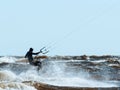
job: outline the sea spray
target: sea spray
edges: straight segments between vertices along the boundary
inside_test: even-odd
[[[11,63],[15,63],[16,60],[18,60],[14,57],[5,56],[0,58],[0,63],[6,62]]]
[[[43,61],[42,63],[42,67],[40,71],[39,70],[39,75],[43,76],[41,75],[44,74],[44,76],[50,77],[59,77],[64,75],[65,73],[64,74],[65,67],[64,63],[59,63],[56,61],[51,61],[53,60],[49,61]],[[48,76],[48,75],[49,75],[50,76]]]
[[[22,81],[40,81],[40,77],[41,78],[38,73],[38,71],[33,69],[34,70],[29,70],[25,72],[23,72],[17,76],[19,77],[19,79],[20,77]]]
[[[34,87],[26,85],[22,83],[16,82],[12,82],[8,83],[0,83],[0,87],[2,87],[1,90],[38,90],[34,88]]]
[[[3,81],[15,81],[17,77],[14,73],[8,70],[1,70],[0,73],[0,79],[1,83]]]
[[[61,60],[62,61],[58,60],[60,61],[49,61],[43,62],[43,65],[41,66],[43,66],[41,70],[39,72],[41,75],[44,74],[48,75],[49,73],[50,77],[69,77],[67,76],[72,77],[85,77],[85,78],[90,75],[82,69],[77,68],[75,67],[67,66],[67,63]]]
[[[25,64],[13,63],[8,63],[7,67],[6,65],[1,67],[1,71],[8,70],[7,74],[12,73],[11,75],[16,77],[16,80],[14,80],[14,78],[11,80],[6,80],[7,82],[12,81],[15,83],[20,83],[24,81],[37,81],[38,83],[40,82],[53,85],[60,86],[78,87],[117,87],[117,85],[113,83],[109,83],[109,81],[98,81],[94,79],[94,81],[91,77],[90,73],[95,74],[92,72],[88,72],[83,68],[87,68],[90,63],[90,61],[86,63],[86,61],[70,60],[43,60],[42,63],[42,68],[38,71],[37,72],[37,67],[35,67],[31,65],[24,63]],[[102,68],[102,69],[99,70],[106,68],[108,71],[109,67],[106,66],[106,63],[104,68],[102,67],[104,66],[103,61],[102,64],[103,66],[96,66]],[[89,67],[91,68],[95,68],[97,67],[91,66]],[[15,90],[10,88],[7,90]],[[106,72],[104,70],[100,72]],[[101,62],[97,62],[97,63],[101,63]],[[3,68],[6,67],[5,69]],[[99,73],[101,74],[103,73]]]
[[[58,61],[47,61],[49,62],[44,62],[44,67],[43,65],[41,72],[40,70],[39,75],[42,79],[39,80],[41,81],[48,84],[60,86],[68,86],[83,87],[102,87],[100,86],[105,87],[114,87],[112,86],[116,87],[117,85],[112,84],[104,82],[102,82],[95,80],[90,79],[90,77],[89,73],[88,73],[83,70],[81,71],[75,70],[75,67],[72,71],[71,69],[73,68],[69,68],[66,64],[67,63],[64,63],[61,61],[62,62]]]

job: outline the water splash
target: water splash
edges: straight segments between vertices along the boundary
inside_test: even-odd
[[[31,66],[27,64],[18,64],[20,63],[14,64],[9,64],[5,69],[1,69],[0,74],[0,81],[4,81],[17,83],[21,83],[23,81],[35,81],[42,82],[53,85],[62,86],[85,87],[118,87],[117,85],[113,83],[109,83],[108,81],[102,81],[92,80],[91,75],[81,68],[86,67],[88,66],[79,66],[79,67],[72,65],[69,66],[68,64],[69,62],[73,64],[73,63],[77,63],[78,64],[84,62],[75,61],[71,60],[73,61],[54,60],[44,60],[42,63],[42,67],[38,73],[37,68],[38,67]],[[4,89],[6,90],[14,90],[14,88],[12,89],[8,88],[10,89]],[[96,63],[100,63],[102,62],[98,62]],[[10,59],[12,62],[11,58]],[[19,90],[21,89],[16,89]],[[9,61],[8,59],[7,61]],[[22,88],[21,90],[23,90]],[[14,59],[13,60],[14,62]]]
[[[69,70],[68,68],[65,63],[64,63],[57,61],[49,61],[47,62],[42,63],[44,64],[44,65],[42,69],[39,73],[39,75],[42,79],[39,80],[41,81],[48,84],[60,86],[68,86],[83,87],[102,87],[100,86],[105,87],[117,87],[117,85],[109,83],[108,83],[101,81],[94,80],[90,79],[90,75],[87,72],[83,71],[79,71],[78,73],[78,69],[76,72],[75,69],[71,70],[71,67]]]
[[[0,63],[6,62],[11,63],[15,63],[15,62],[17,59],[13,57],[5,56],[0,58]]]
[[[0,73],[0,79],[1,83],[3,81],[15,81],[17,77],[13,72],[6,70],[1,70]]]
[[[35,87],[24,85],[26,84],[15,82],[12,82],[8,83],[4,83],[0,84],[0,88],[1,86],[2,88],[1,87],[0,90],[38,90],[34,88]]]

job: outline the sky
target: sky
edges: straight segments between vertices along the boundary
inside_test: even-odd
[[[119,42],[120,36],[120,0],[1,0],[0,3],[0,56],[5,55],[20,55],[18,56],[24,55],[28,51],[30,47],[34,48],[34,52],[38,52],[41,48],[45,46],[49,51],[48,55],[85,55],[83,54],[90,55],[120,55],[120,40]]]

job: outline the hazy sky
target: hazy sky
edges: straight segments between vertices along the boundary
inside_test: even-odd
[[[104,55],[109,54],[116,55],[120,55],[120,40],[119,42],[120,36],[120,0],[1,0],[0,3],[0,55],[24,55],[30,47],[34,47],[34,51],[38,51],[44,46],[49,47],[50,53],[49,51],[48,55],[84,55],[82,54],[91,55]]]

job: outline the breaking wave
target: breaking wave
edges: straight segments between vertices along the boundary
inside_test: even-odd
[[[25,58],[6,57],[1,57],[0,60],[0,90],[36,90],[33,86],[24,84],[23,82],[28,81],[35,81],[39,83],[40,82],[52,85],[59,86],[81,87],[120,87],[120,81],[119,83],[120,77],[120,75],[119,64],[118,64],[110,65],[112,64],[108,62],[108,60],[67,60],[49,60],[47,59],[42,61],[42,68],[38,71],[37,72],[37,67],[29,65],[28,63],[24,62],[17,62],[20,61]],[[118,67],[115,67],[115,65],[118,65]]]

